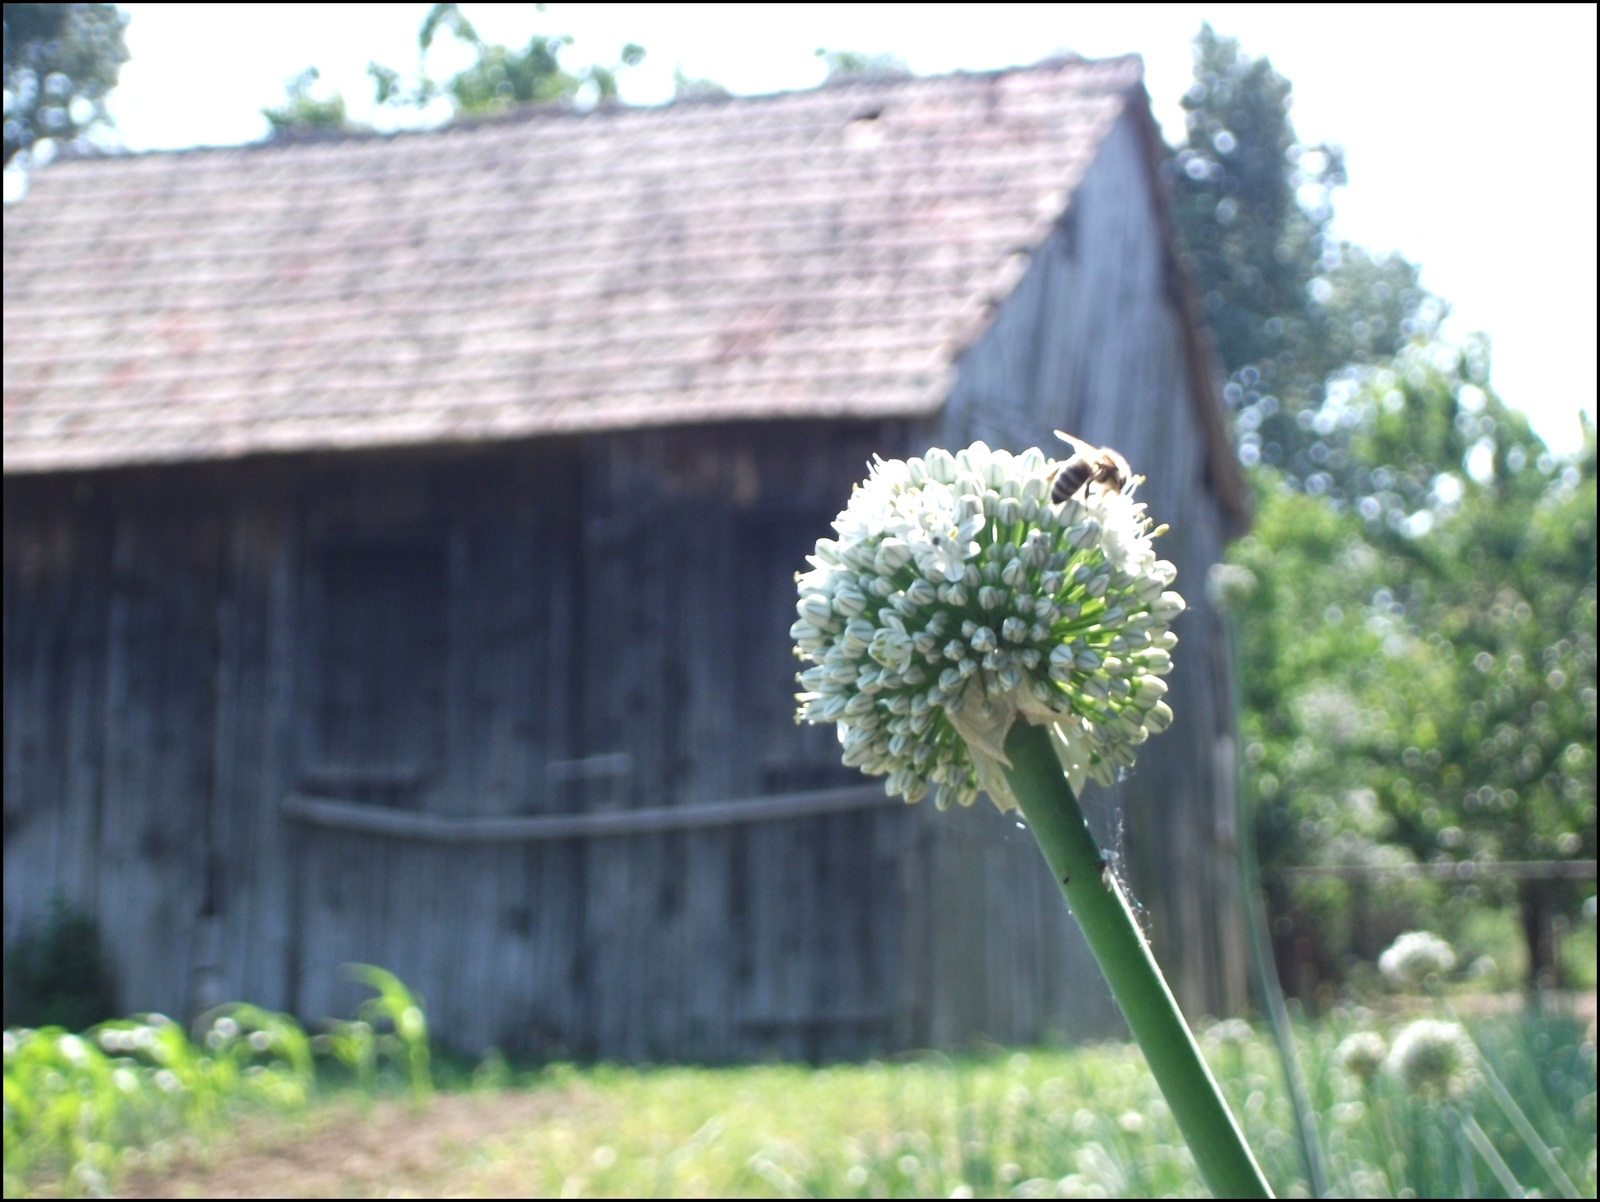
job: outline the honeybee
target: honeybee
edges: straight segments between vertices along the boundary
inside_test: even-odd
[[[1054,477],[1051,492],[1051,502],[1057,504],[1062,503],[1092,483],[1113,491],[1121,491],[1133,475],[1127,462],[1118,452],[1108,447],[1096,447],[1060,430],[1055,430],[1056,436],[1071,445],[1074,453],[1058,469]]]

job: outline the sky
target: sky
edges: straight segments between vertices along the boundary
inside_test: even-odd
[[[563,65],[614,64],[624,41],[644,45],[646,60],[618,77],[624,102],[651,105],[671,98],[675,68],[743,95],[816,86],[825,73],[817,47],[895,54],[919,75],[1027,64],[1064,49],[1092,57],[1137,52],[1145,61],[1147,87],[1170,142],[1182,137],[1181,96],[1191,80],[1190,40],[1203,20],[1271,60],[1295,85],[1294,121],[1302,141],[1342,144],[1352,182],[1335,199],[1334,233],[1377,251],[1398,250],[1423,268],[1423,283],[1453,305],[1445,336],[1485,330],[1494,346],[1493,384],[1559,453],[1580,445],[1579,408],[1596,413],[1596,6],[1075,5],[547,5],[462,5],[485,39],[521,47],[533,32],[574,36]],[[141,150],[253,141],[267,133],[260,109],[283,99],[283,80],[314,64],[325,88],[343,92],[353,118],[392,128],[393,116],[373,113],[367,61],[414,67],[425,4],[173,5],[135,3],[126,37],[131,56],[109,106],[128,148]],[[446,37],[429,58],[429,72],[442,79],[470,57]]]

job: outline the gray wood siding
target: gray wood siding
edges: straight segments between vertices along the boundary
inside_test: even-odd
[[[455,1047],[630,1058],[857,1055],[906,1043],[904,862],[917,815],[895,807],[714,829],[528,843],[447,845],[322,829],[283,820],[279,805],[291,791],[457,819],[683,806],[860,782],[839,764],[832,731],[793,724],[792,577],[871,453],[904,439],[894,428],[817,424],[645,433],[475,453],[304,459],[6,482],[6,933],[12,939],[57,889],[95,915],[107,935],[124,1007],[188,1015],[227,997],[245,997],[311,1018],[349,1013],[363,992],[339,971],[351,960],[384,964],[422,992],[438,1032]]]
[[[1111,846],[1120,848],[1157,953],[1180,1001],[1190,1016],[1236,1012],[1247,996],[1247,963],[1232,841],[1231,766],[1232,721],[1226,632],[1204,595],[1207,569],[1221,558],[1225,535],[1220,508],[1206,480],[1206,442],[1195,411],[1164,231],[1151,189],[1135,116],[1125,116],[1105,140],[1066,213],[980,341],[961,356],[957,381],[934,439],[955,447],[979,439],[1018,451],[1031,445],[1065,456],[1053,428],[1120,450],[1145,481],[1139,492],[1156,521],[1172,525],[1157,547],[1180,568],[1177,585],[1191,608],[1175,627],[1181,639],[1170,683],[1174,725],[1144,748],[1137,768],[1111,791],[1088,785],[1088,801],[1117,816]]]

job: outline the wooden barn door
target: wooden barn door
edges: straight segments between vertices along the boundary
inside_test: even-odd
[[[450,534],[442,529],[313,538],[304,555],[299,652],[298,793],[406,811],[424,811],[441,786],[448,656]],[[297,1009],[304,1015],[348,1015],[364,992],[340,971],[345,962],[376,962],[421,989],[432,983],[426,954],[433,928],[443,916],[431,912],[438,885],[430,848],[361,833],[300,828],[295,871]]]
[[[331,479],[308,504],[295,625],[297,731],[292,796],[443,824],[534,817],[579,806],[586,784],[568,772],[575,755],[569,698],[575,601],[571,454],[556,446],[441,465],[435,460],[376,464]],[[582,850],[569,841],[453,840],[292,821],[290,990],[295,1010],[306,1019],[348,1015],[368,993],[341,969],[347,963],[372,963],[394,972],[421,997],[436,1030],[458,1050],[577,1050],[572,1034],[583,1012],[576,964],[583,902]]]

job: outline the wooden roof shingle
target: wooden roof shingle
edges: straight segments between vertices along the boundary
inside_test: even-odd
[[[4,219],[4,466],[7,474],[211,459],[259,453],[486,440],[709,420],[929,414],[946,398],[955,356],[979,334],[1057,218],[1142,76],[1138,58],[1057,61],[998,73],[852,81],[805,92],[588,112],[536,110],[430,132],[64,161],[42,172]]]

